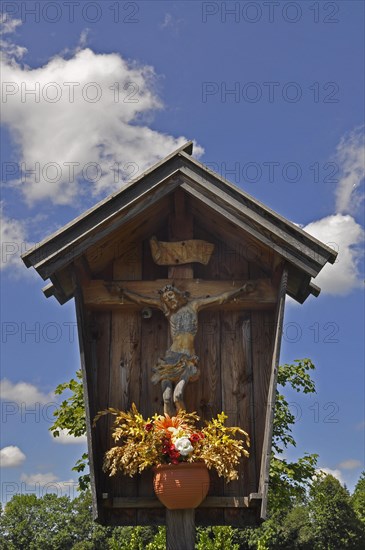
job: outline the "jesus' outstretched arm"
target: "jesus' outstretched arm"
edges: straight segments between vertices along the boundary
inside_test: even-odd
[[[212,305],[220,305],[225,303],[229,301],[242,294],[246,294],[250,293],[256,289],[254,283],[248,282],[241,287],[236,289],[227,291],[222,294],[199,298],[192,300],[191,304],[196,311],[203,309]]]

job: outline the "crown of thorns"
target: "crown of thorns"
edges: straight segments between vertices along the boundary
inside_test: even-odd
[[[191,294],[187,291],[182,291],[175,287],[175,286],[168,284],[169,285],[165,285],[162,289],[159,290],[159,294],[164,294],[165,292],[172,291],[176,294],[184,298],[188,298],[190,295]]]

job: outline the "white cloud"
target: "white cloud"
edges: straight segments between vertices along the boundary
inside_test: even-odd
[[[58,55],[48,61],[44,66],[34,69],[7,60],[2,64],[4,112],[3,123],[7,125],[20,154],[20,164],[11,182],[18,186],[28,204],[47,198],[56,204],[72,204],[84,194],[98,196],[117,190],[127,181],[140,174],[148,167],[180,146],[186,141],[185,137],[176,138],[150,129],[146,124],[147,117],[163,106],[155,90],[156,76],[152,67],[126,61],[118,53],[98,54],[89,49],[78,49],[68,59]],[[84,31],[80,40],[81,47],[85,42],[86,35]],[[204,150],[197,146],[194,153],[198,155]]]
[[[53,482],[58,480],[58,478],[55,474],[51,473],[46,473],[26,474],[22,473],[20,478],[21,480],[29,484],[44,484]]]
[[[89,28],[85,28],[81,33],[79,40],[79,48],[81,49],[85,47],[87,43],[90,30]]]
[[[308,224],[303,229],[338,252],[338,256],[335,265],[326,264],[315,280],[325,293],[337,295],[346,295],[354,289],[359,288],[363,285],[362,276],[360,272],[360,261],[363,254],[365,233],[363,229],[349,213],[355,213],[363,201],[365,195],[364,190],[361,186],[364,182],[365,156],[363,136],[363,127],[359,127],[342,137],[337,147],[335,158],[338,163],[341,176],[335,190],[336,204],[336,213]]]
[[[365,193],[364,192],[365,162],[365,152],[363,131],[365,127],[361,127],[355,129],[351,132],[343,137],[337,147],[336,158],[339,164],[341,171],[341,177],[336,189],[336,211],[340,213],[352,213],[358,210],[364,200]]]
[[[161,27],[164,28],[165,28],[171,25],[173,20],[172,15],[170,13],[166,13],[164,17],[164,19],[162,23],[161,22]]]
[[[0,234],[1,250],[1,256],[0,269],[2,270],[7,268],[12,270],[13,273],[15,268],[15,270],[25,272],[24,265],[19,256],[29,248],[29,244],[27,242],[25,222],[7,217],[3,211],[4,207],[3,203],[0,204],[1,214]]]
[[[12,401],[20,405],[33,405],[36,403],[44,404],[55,403],[55,398],[53,393],[46,394],[40,391],[35,385],[25,382],[13,383],[5,378],[0,381],[0,398],[8,401]]]
[[[29,492],[33,491],[39,494],[39,497],[49,493],[55,493],[59,496],[68,495],[71,499],[76,495],[78,484],[75,480],[61,480],[52,472],[43,473],[21,474],[20,479],[26,486],[26,491]]]
[[[25,461],[26,455],[16,446],[8,446],[0,449],[0,467],[7,468],[16,467],[20,465]]]
[[[304,230],[324,243],[338,251],[338,256],[334,265],[326,264],[320,273],[313,281],[320,286],[325,293],[333,294],[346,295],[352,290],[361,286],[359,267],[359,262],[362,253],[364,238],[364,229],[349,215],[335,214],[313,222],[304,227]]]
[[[179,29],[181,24],[183,23],[183,19],[180,19],[176,17],[169,13],[165,13],[164,19],[160,26],[163,29],[167,29],[167,28],[173,31],[175,33],[173,34],[178,34]]]
[[[341,462],[338,466],[340,468],[349,470],[358,468],[362,467],[362,462],[356,459],[348,459],[346,460]]]
[[[15,44],[8,38],[6,39],[1,39],[0,44],[3,54],[3,60],[11,64],[15,63],[15,59],[21,59],[27,52],[27,48],[19,46]],[[17,27],[21,25],[22,21],[19,19],[13,19],[7,14],[0,14],[0,26],[2,35],[11,34],[15,32]]]
[[[50,433],[51,438],[57,443],[64,444],[86,444],[87,440],[86,435],[78,437],[76,437],[72,435],[70,435],[69,430],[65,429],[61,429],[63,430],[59,430],[59,436],[55,437]]]
[[[344,479],[343,479],[341,471],[338,469],[333,469],[325,467],[322,467],[316,470],[318,473],[322,473],[321,472],[328,475],[331,475],[340,481],[341,484],[344,484]]]
[[[10,34],[15,32],[16,28],[22,24],[22,20],[20,19],[13,19],[8,15],[10,14],[2,13],[4,14],[0,14],[0,18],[1,30],[2,34]]]

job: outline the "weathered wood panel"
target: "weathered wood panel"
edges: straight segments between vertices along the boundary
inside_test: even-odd
[[[173,210],[169,217],[169,224],[168,233],[170,242],[193,239],[193,217],[190,211],[188,211],[186,197],[185,193],[179,188],[174,192],[173,201]],[[194,277],[194,268],[192,263],[176,266],[174,265],[169,267],[168,272],[168,278],[190,279]]]
[[[163,402],[160,384],[154,385],[151,380],[152,372],[152,368],[163,354],[167,347],[168,335],[168,324],[166,319],[162,312],[155,309],[150,310],[151,317],[144,317],[142,314],[141,325],[141,355],[140,368],[141,374],[139,392],[140,390],[140,411],[146,419],[157,412],[162,414],[163,410]],[[153,262],[148,240],[147,238],[143,245],[142,269],[143,279],[148,280],[153,280],[159,277],[160,274],[167,275],[167,266],[159,266]],[[142,507],[137,509],[137,520],[139,525],[158,524],[165,519],[165,513],[164,509],[156,508]],[[155,498],[153,488],[152,479],[153,475],[151,470],[143,473],[138,480],[137,493],[140,499],[147,498]],[[166,229],[160,231],[157,236],[162,239],[166,237]]]
[[[269,312],[259,312],[253,311],[251,315],[252,327],[252,346],[253,368],[253,397],[255,405],[255,439],[256,461],[256,469],[259,473],[261,465],[261,455],[263,447],[263,438],[265,429],[266,413],[266,408],[268,404],[268,392],[271,370],[271,360],[272,356],[275,313]]]
[[[119,310],[111,312],[110,329],[110,337],[108,349],[109,357],[104,357],[105,362],[102,368],[102,372],[109,370],[108,407],[126,410],[130,408],[132,402],[139,406],[140,372],[141,319],[139,312],[128,312]],[[140,279],[142,274],[141,253],[141,244],[132,242],[128,250],[113,262],[113,279],[122,277],[128,280]],[[108,479],[107,492],[109,496],[135,495],[137,491],[137,480],[126,476],[119,475]],[[110,431],[113,421],[113,417],[108,417],[109,434],[107,448],[115,444],[111,438]],[[127,514],[129,521],[136,522],[136,512],[131,510]],[[99,341],[99,354],[104,353],[100,348],[104,342]]]
[[[219,336],[220,330],[220,322],[219,313],[210,311],[202,311],[199,315],[199,328],[196,340],[196,348],[200,361],[200,370],[201,372],[199,381],[190,384],[187,389],[187,397],[186,401],[188,410],[197,410],[203,421],[208,420],[220,412],[222,407],[222,403],[220,387],[221,377],[220,371],[221,367],[220,362],[220,340]]]
[[[194,509],[190,509],[186,510],[166,510],[166,550],[194,550],[195,546],[195,513]]]
[[[243,395],[242,412],[242,424],[239,425],[249,434],[250,440],[249,458],[243,462],[243,489],[245,495],[249,495],[258,491],[258,482],[259,478],[255,460],[256,452],[255,407],[254,401],[253,382],[252,345],[251,314],[249,313],[243,316],[241,327],[242,347],[242,361],[245,366],[245,370],[242,388]]]
[[[110,377],[110,369],[109,365],[110,353],[111,325],[111,312],[106,311],[104,312],[93,312],[91,318],[91,330],[93,338],[92,343],[92,360],[95,365],[96,371],[96,382],[95,397],[96,413],[108,407],[109,403]],[[101,492],[109,494],[111,490],[111,479],[107,474],[102,471],[102,463],[104,454],[110,447],[113,443],[110,430],[111,420],[109,417],[102,417],[97,423],[94,429],[95,436],[98,453],[97,452],[98,463],[96,467],[96,474],[100,479]]]

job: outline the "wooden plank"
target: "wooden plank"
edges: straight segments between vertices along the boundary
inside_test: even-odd
[[[90,322],[91,350],[91,355],[89,367],[96,370],[96,386],[94,390],[95,408],[96,412],[104,410],[109,407],[110,367],[109,363],[110,358],[111,320],[111,312],[107,311],[93,311]],[[111,436],[111,429],[112,419],[108,416],[102,416],[93,429],[94,432],[96,453],[95,460],[95,475],[100,479],[98,495],[105,493],[112,494],[112,480],[107,474],[102,471],[102,465],[105,452],[115,444]]]
[[[184,192],[179,187],[174,193],[174,206],[173,213],[170,213],[169,220],[169,241],[172,242],[193,239],[193,217],[186,207],[186,197]],[[188,279],[192,279],[194,275],[192,263],[182,265],[170,266],[168,270],[168,278]]]
[[[143,508],[165,508],[155,496],[148,497],[144,496],[139,496],[137,497],[116,497],[103,501],[103,506],[107,508],[134,508],[138,509]],[[245,508],[249,507],[249,497],[241,496],[225,496],[221,497],[217,496],[207,496],[205,500],[200,504],[199,509],[220,508]],[[260,495],[256,495],[256,501],[259,496]]]
[[[199,313],[199,322],[195,348],[200,359],[200,363],[199,367],[201,372],[199,380],[188,385],[186,393],[186,402],[188,410],[196,410],[203,421],[208,420],[222,411],[222,401],[220,387],[221,378],[220,371],[221,367],[220,362],[220,317],[219,312],[210,311],[203,311]]]
[[[242,364],[241,343],[239,325],[239,316],[236,312],[226,311],[221,313],[221,380],[222,402],[222,409],[228,416],[227,425],[232,426],[240,426],[240,418],[239,410],[242,387],[242,372],[244,365]],[[242,472],[240,467],[239,472],[239,479],[224,485],[224,495],[238,495],[242,489],[243,481]]]
[[[271,367],[270,387],[268,393],[268,402],[265,423],[265,427],[260,475],[260,480],[259,491],[262,495],[261,518],[265,520],[267,512],[267,500],[269,480],[269,474],[272,443],[273,423],[276,397],[277,377],[277,372],[279,363],[281,342],[283,321],[284,317],[285,301],[287,282],[288,276],[286,268],[284,268],[278,295],[278,305],[275,320],[275,335]]]
[[[162,393],[160,384],[154,385],[151,380],[152,372],[152,367],[156,365],[158,360],[164,353],[167,348],[168,334],[168,323],[163,313],[159,310],[153,309],[150,317],[141,315],[141,355],[140,368],[141,372],[140,385],[140,412],[145,418],[150,417],[155,413],[163,414],[163,404]],[[153,261],[151,255],[148,241],[146,241],[143,248],[142,269],[144,279],[154,279],[161,271],[161,266],[157,266]],[[148,470],[142,474],[138,481],[138,496],[149,498],[154,496],[152,478],[152,471]],[[143,508],[138,510],[137,515],[138,524],[149,524],[154,521],[149,510]],[[167,268],[164,266],[163,270],[167,275]],[[161,236],[165,237],[166,233],[161,232]]]
[[[239,288],[248,282],[252,282],[255,286],[254,290],[248,294],[244,294],[228,304],[224,304],[224,307],[230,307],[242,309],[254,308],[262,306],[271,306],[276,304],[276,295],[275,288],[272,284],[270,279],[249,280],[207,281],[196,279],[174,279],[175,286],[182,290],[189,292],[192,298],[205,297],[217,295],[234,288]],[[113,281],[116,285],[115,292],[113,295],[106,287],[107,282],[100,280],[94,280],[83,287],[84,302],[88,306],[117,306],[122,307],[128,305],[131,307],[137,307],[126,298],[119,298],[118,287],[145,295],[155,294],[156,298],[160,297],[158,291],[167,284],[171,284],[171,280],[167,279],[161,279],[154,281]]]
[[[269,312],[265,312],[251,311],[252,350],[253,372],[253,396],[255,407],[255,431],[256,471],[260,472],[266,414],[266,409],[268,401],[268,393],[271,371],[271,362],[273,346],[273,337],[275,317],[273,313]]]
[[[110,374],[109,407],[116,408],[122,410],[129,410],[133,401],[139,408],[140,400],[141,373],[140,368],[141,346],[141,314],[137,311],[125,311],[121,310],[112,310],[112,322],[110,346]],[[131,243],[130,249],[114,261],[113,270],[113,278],[119,279],[132,280],[141,278],[142,272],[142,254],[141,244]],[[118,476],[113,481],[113,495],[123,494],[137,496],[137,479],[124,476]]]
[[[195,546],[195,509],[175,510],[170,510],[166,509],[166,550],[194,550]]]
[[[242,383],[242,419],[240,426],[249,434],[250,440],[249,458],[244,460],[243,467],[243,493],[247,495],[255,492],[258,488],[258,475],[255,458],[256,454],[255,425],[255,406],[254,401],[253,378],[252,349],[251,318],[250,312],[242,319],[241,326],[242,350],[242,362],[245,367],[244,375]]]
[[[142,318],[142,326],[141,339],[143,344],[141,351],[141,372],[140,389],[142,397],[140,404],[140,412],[145,416],[150,416],[156,412],[163,414],[163,403],[160,385],[153,384],[151,380],[152,374],[152,367],[156,365],[158,360],[164,353],[167,348],[168,336],[168,323],[163,313],[157,310],[153,310],[151,318]]]
[[[168,326],[167,321],[163,313],[157,310],[153,310],[151,318],[146,318],[141,320],[141,358],[140,367],[141,375],[139,389],[141,397],[139,409],[141,413],[145,418],[150,417],[155,413],[163,414],[163,403],[161,385],[152,383],[151,379],[152,373],[152,367],[155,366],[158,360],[164,353],[167,348],[168,336]],[[153,495],[152,471],[148,470],[142,474],[138,481],[138,494],[142,497],[149,497]],[[146,520],[146,514],[138,514],[138,521]]]

